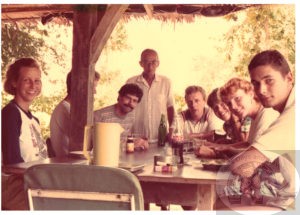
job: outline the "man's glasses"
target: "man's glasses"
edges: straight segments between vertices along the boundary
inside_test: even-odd
[[[157,65],[159,61],[158,60],[146,61],[148,60],[145,60],[141,61],[143,64],[148,65],[148,64]]]

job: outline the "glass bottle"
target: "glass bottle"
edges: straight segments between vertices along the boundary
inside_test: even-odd
[[[161,118],[160,123],[158,129],[158,146],[165,146],[166,139],[167,133],[166,119],[164,114],[161,114]]]
[[[173,155],[180,157],[179,158],[178,164],[182,164],[184,163],[183,158],[183,139],[184,141],[183,132],[183,127],[182,129],[183,124],[180,121],[180,119],[178,115],[176,115],[174,123],[172,137],[171,136],[172,143]]]
[[[183,122],[181,121],[179,116],[177,115],[176,114],[174,121],[173,131],[172,136],[172,140],[174,140],[176,142],[182,142],[184,138],[183,129]]]
[[[126,147],[126,151],[127,153],[131,153],[134,152],[134,145],[133,136],[131,135],[130,134],[127,138]]]

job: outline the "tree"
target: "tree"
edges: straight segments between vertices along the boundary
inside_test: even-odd
[[[1,68],[2,74],[2,79],[6,78],[5,77],[5,69],[8,64],[13,60],[11,59],[16,59],[22,57],[31,57],[35,58],[39,61],[39,50],[45,44],[43,39],[34,37],[30,32],[36,27],[32,24],[29,23],[25,24],[21,24],[8,22],[6,23],[2,23],[1,36],[1,44],[2,48],[1,51],[2,57]],[[40,32],[41,34],[45,34],[45,32]]]
[[[50,81],[57,83],[57,78],[53,73],[51,65],[59,66],[65,74],[65,78],[71,65],[72,37],[72,22],[63,22],[63,24],[49,23],[45,25],[34,21],[22,22],[2,22],[2,35],[1,39],[2,49],[2,62],[1,66],[2,76],[2,83],[3,83],[7,66],[15,59],[23,57],[31,57],[36,59],[40,63],[43,72],[46,76],[51,77]],[[59,94],[47,96],[43,95],[39,96],[33,103],[31,107],[32,112],[40,114],[43,113],[50,116],[55,107],[65,96],[65,80],[63,80],[63,87],[59,93]],[[119,50],[128,49],[127,42],[127,34],[123,24],[119,23],[116,27],[104,48],[104,54],[110,50]],[[2,108],[13,98],[6,93],[2,91]],[[42,132],[44,137],[49,136],[49,122],[45,122],[45,127],[42,127]],[[97,100],[100,105],[103,104],[103,101]],[[52,86],[57,88],[57,84]]]
[[[278,49],[289,61],[292,71],[295,71],[295,5],[262,5],[252,7],[245,10],[246,14],[244,21],[241,24],[234,27],[226,34],[224,36],[226,43],[226,47],[220,50],[225,53],[228,61],[232,61],[238,58],[235,68],[236,73],[241,76],[248,76],[247,67],[252,57],[259,52],[268,49]],[[224,17],[230,21],[239,19],[237,12]]]

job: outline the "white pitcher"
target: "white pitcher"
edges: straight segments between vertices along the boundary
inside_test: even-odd
[[[92,126],[85,126],[84,143],[83,152],[85,156],[89,159],[87,151],[88,146],[89,142],[89,137],[92,136],[93,142],[93,164],[96,165],[103,166],[118,167],[119,162],[120,146],[120,135],[124,130],[119,123],[104,123],[96,123]]]

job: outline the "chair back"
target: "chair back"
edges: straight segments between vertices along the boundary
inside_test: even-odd
[[[52,143],[50,138],[47,138],[46,141],[47,150],[48,154],[48,157],[51,158],[56,156],[56,154],[53,148]]]
[[[26,191],[28,192],[29,204],[31,210],[144,210],[144,204],[143,195],[140,184],[135,175],[128,171],[123,169],[110,167],[67,164],[40,164],[29,168],[25,173],[24,178]]]

